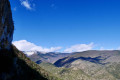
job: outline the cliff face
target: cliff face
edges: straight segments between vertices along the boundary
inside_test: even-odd
[[[50,75],[52,74],[48,72],[43,69],[38,65],[33,62],[28,58],[20,51],[14,46],[12,44],[13,34],[14,30],[14,26],[12,18],[11,8],[10,5],[9,0],[0,0],[0,80],[58,80],[58,78],[53,76],[54,75]]]
[[[14,24],[13,23],[11,9],[10,4],[8,0],[0,0],[0,49],[10,49],[11,43],[13,38]]]

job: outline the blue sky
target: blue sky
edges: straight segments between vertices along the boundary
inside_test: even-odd
[[[89,49],[101,49],[99,48],[106,49],[118,49],[120,46],[120,36],[119,38],[120,32],[120,0],[10,0],[12,8],[13,16],[14,21],[15,25],[14,41],[25,40],[29,42],[36,44],[34,45],[45,47],[43,48],[58,47],[56,46],[62,47],[62,50],[65,49],[78,45],[84,44],[89,45],[93,43],[93,47]]]

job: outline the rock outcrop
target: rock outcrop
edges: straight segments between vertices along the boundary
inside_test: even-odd
[[[10,4],[8,0],[0,0],[0,49],[10,49],[12,40],[13,39],[14,25],[13,23],[11,9]]]
[[[58,80],[57,77],[55,77],[48,72],[41,68],[40,66],[33,62],[28,58],[20,51],[14,46],[12,44],[13,34],[14,30],[14,26],[13,22],[12,17],[11,9],[9,0],[0,0],[0,80]]]

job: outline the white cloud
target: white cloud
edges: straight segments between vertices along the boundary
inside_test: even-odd
[[[30,10],[34,9],[32,8],[32,4],[27,0],[20,0],[21,4],[21,5]],[[33,4],[33,8],[35,6],[34,2]]]
[[[44,48],[40,46],[38,46],[33,43],[29,42],[25,40],[22,40],[18,41],[14,41],[13,43],[19,50],[24,51],[34,51],[47,52],[55,52],[61,49],[63,47],[54,47],[48,48]]]
[[[75,52],[80,52],[88,50],[91,50],[93,48],[94,44],[92,43],[88,44],[80,44],[74,45],[69,48],[65,49],[64,52],[70,52],[68,53]]]
[[[120,47],[118,47],[117,50],[120,50]]]
[[[60,52],[62,48],[63,47],[55,47],[45,48],[41,46],[38,46],[33,43],[29,42],[25,40],[20,40],[18,41],[14,41],[13,43],[19,50],[24,51],[34,51],[47,52]],[[94,46],[94,43],[89,43],[91,44],[80,44],[74,45],[62,51],[65,52],[69,53],[74,52],[80,52],[88,50],[92,50]]]

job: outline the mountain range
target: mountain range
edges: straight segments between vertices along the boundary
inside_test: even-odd
[[[54,52],[44,53],[36,51],[23,51],[25,52],[20,51],[12,44],[14,29],[14,21],[13,23],[11,8],[9,0],[0,0],[0,65],[0,80],[120,80],[120,51],[118,50],[105,50],[101,51],[93,50],[81,52],[67,53],[58,53]],[[24,55],[26,54],[31,54],[29,55]]]
[[[89,51],[79,52],[71,53],[70,55],[70,53],[66,56],[62,58],[58,58],[58,60],[57,61],[53,63],[54,62],[50,63],[50,62],[46,60],[47,61],[42,61],[42,62],[38,64],[47,71],[48,71],[61,78],[64,80],[119,80],[120,78],[120,68],[119,70],[120,64],[120,51],[118,50],[107,50],[99,51],[95,50],[91,50]],[[52,53],[51,53],[52,56],[56,55]],[[32,57],[35,57],[31,55],[31,59],[33,59]],[[44,55],[42,56],[38,56],[40,57],[44,57]],[[62,54],[61,52],[60,56]],[[51,59],[50,57],[49,59]],[[50,56],[50,53],[49,54]]]
[[[32,51],[23,51],[23,53],[27,54],[28,57],[33,61],[37,63],[44,62],[54,63],[55,62],[60,59],[68,56],[72,54],[66,53],[54,52],[50,52],[44,53],[46,52]],[[31,54],[31,55],[30,56],[30,54]]]

